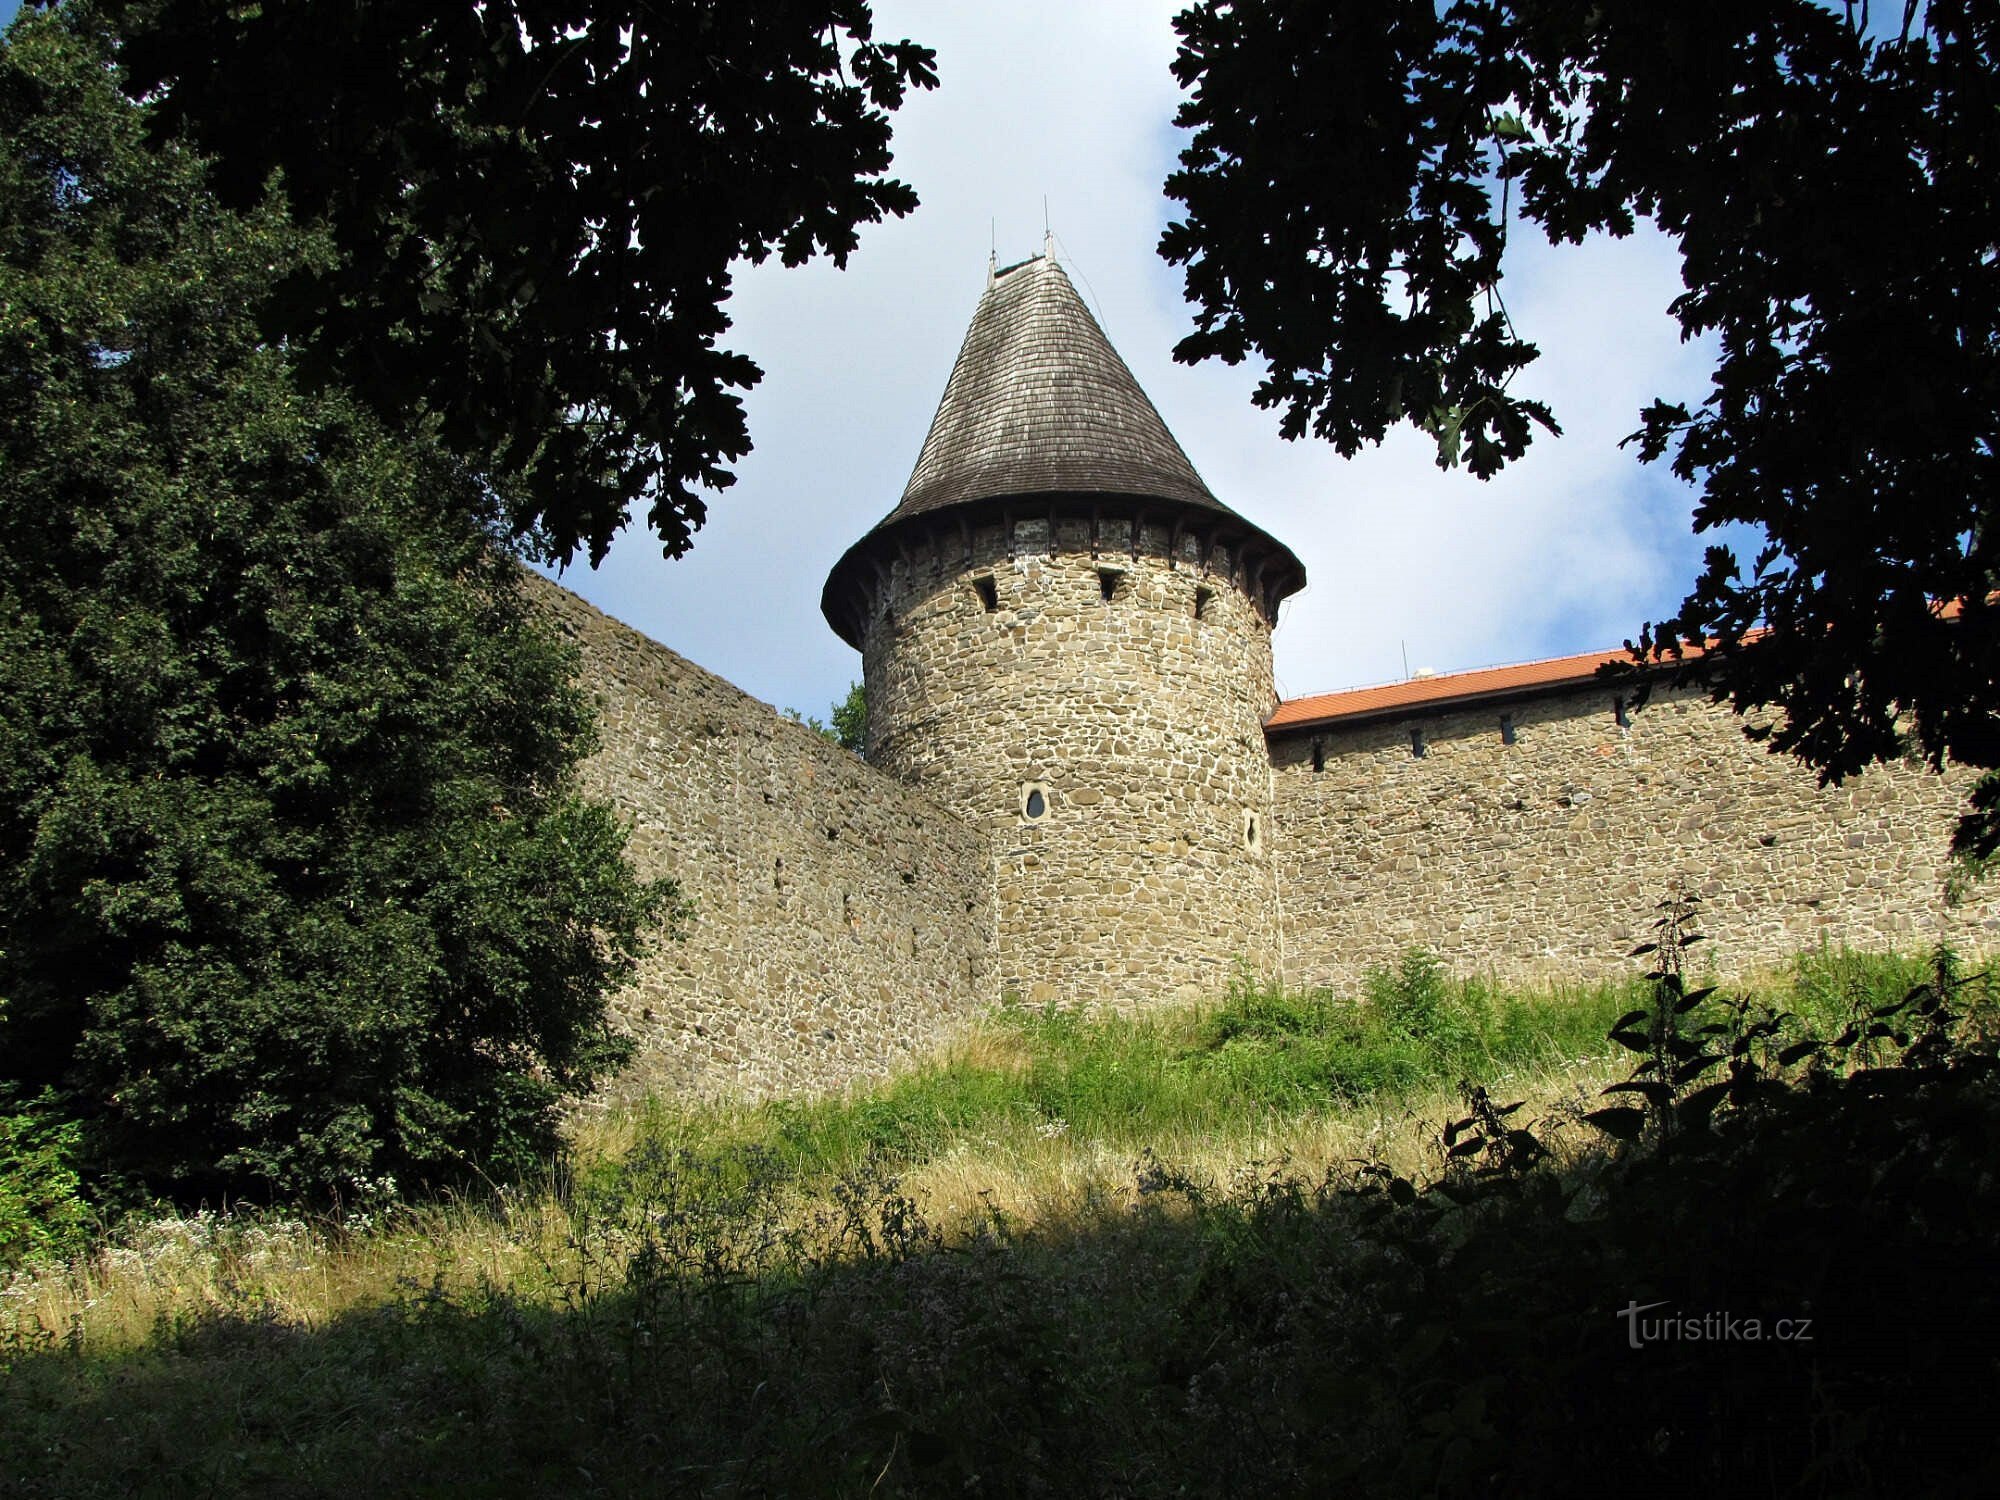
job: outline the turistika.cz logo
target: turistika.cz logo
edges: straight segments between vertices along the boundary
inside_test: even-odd
[[[1633,1302],[1615,1315],[1626,1323],[1628,1346],[1634,1349],[1656,1342],[1812,1342],[1812,1317],[1789,1317],[1766,1321],[1759,1317],[1715,1311],[1698,1314],[1653,1311],[1670,1306],[1666,1301],[1641,1304]]]

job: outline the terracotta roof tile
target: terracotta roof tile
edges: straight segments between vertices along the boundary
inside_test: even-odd
[[[1432,708],[1539,689],[1586,684],[1594,679],[1600,665],[1633,662],[1631,655],[1621,648],[1518,664],[1491,667],[1303,697],[1282,702],[1264,723],[1267,732],[1356,720],[1409,709]],[[1951,600],[1932,606],[1940,619],[1951,620],[1961,616],[1963,600]],[[1713,640],[1704,645],[1685,646],[1684,658],[1698,658],[1715,644]],[[1746,644],[1767,633],[1761,626],[1744,635]],[[2000,591],[1988,596],[1988,603],[2000,602]],[[1655,669],[1669,669],[1673,662],[1660,662]]]
[[[1440,706],[1539,689],[1592,682],[1600,665],[1633,660],[1623,649],[1588,653],[1513,665],[1492,667],[1286,700],[1266,719],[1266,731],[1286,730],[1369,717],[1402,710]]]

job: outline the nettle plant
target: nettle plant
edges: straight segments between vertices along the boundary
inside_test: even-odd
[[[1659,904],[1653,939],[1634,948],[1631,957],[1651,957],[1649,1004],[1619,1017],[1609,1038],[1640,1057],[1629,1078],[1604,1090],[1604,1095],[1636,1095],[1640,1104],[1601,1107],[1584,1117],[1618,1141],[1653,1140],[1665,1150],[1678,1136],[1706,1131],[1719,1105],[1741,1110],[1775,1099],[1790,1089],[1793,1070],[1804,1064],[1809,1080],[1852,1067],[1890,1062],[1915,1071],[1944,1064],[1956,1056],[1968,1020],[1983,1030],[1987,974],[1966,975],[1956,952],[1943,942],[1932,949],[1928,975],[1898,999],[1873,1005],[1858,1002],[1843,1029],[1830,1039],[1811,1035],[1785,1042],[1798,1018],[1745,996],[1718,998],[1716,985],[1687,988],[1687,953],[1706,938],[1696,928],[1700,897],[1680,890]]]
[[[1590,1112],[1585,1118],[1615,1139],[1632,1140],[1648,1135],[1664,1144],[1687,1128],[1705,1128],[1715,1108],[1732,1095],[1741,1103],[1763,1073],[1753,1048],[1779,1033],[1784,1018],[1768,1010],[1752,1019],[1746,1001],[1739,1001],[1727,1017],[1716,1013],[1729,1007],[1729,1001],[1709,1006],[1717,986],[1686,987],[1687,951],[1707,938],[1695,928],[1701,898],[1678,890],[1659,904],[1653,939],[1633,949],[1630,957],[1652,957],[1650,1003],[1620,1016],[1608,1036],[1640,1057],[1630,1076],[1604,1090],[1605,1095],[1635,1095],[1639,1105],[1614,1105]],[[1724,1076],[1699,1082],[1720,1068]]]

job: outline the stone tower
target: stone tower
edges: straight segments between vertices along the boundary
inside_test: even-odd
[[[1275,705],[1270,635],[1280,600],[1304,585],[1303,568],[1289,550],[1213,497],[1050,254],[991,272],[914,471],[897,507],[839,559],[825,586],[822,609],[835,631],[863,652],[870,759],[989,832],[996,862],[999,989],[1029,999],[1124,1004],[1221,992],[1238,960],[1267,975],[1279,967],[1280,922],[1269,840],[1273,787],[1261,722]]]

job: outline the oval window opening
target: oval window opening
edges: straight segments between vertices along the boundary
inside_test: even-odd
[[[1032,788],[1028,793],[1025,804],[1025,816],[1031,820],[1038,820],[1046,814],[1046,802],[1042,790]]]

